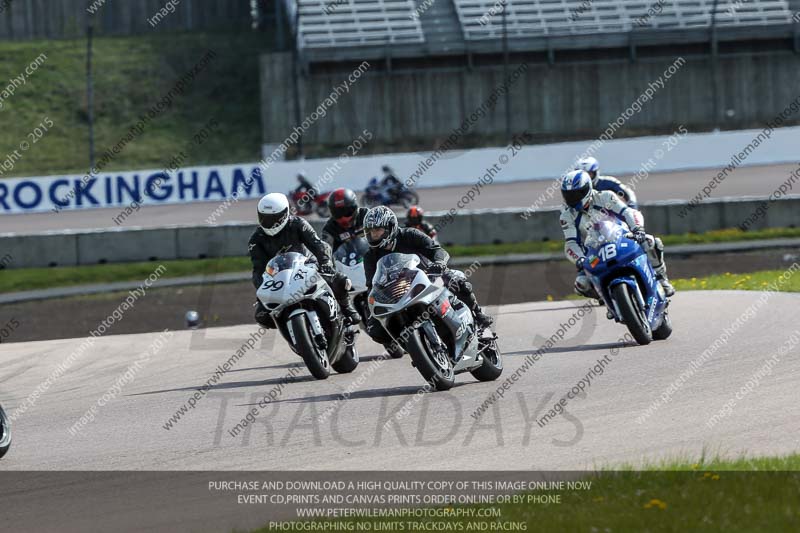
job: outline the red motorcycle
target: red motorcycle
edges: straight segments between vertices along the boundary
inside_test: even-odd
[[[305,192],[291,191],[287,196],[294,211],[297,215],[304,216],[308,215],[313,212],[322,218],[329,218],[330,212],[327,202],[330,192],[316,194],[313,189]]]

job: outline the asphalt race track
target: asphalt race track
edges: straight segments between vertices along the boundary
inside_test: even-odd
[[[703,449],[730,456],[782,454],[796,451],[800,443],[798,393],[800,361],[792,352],[780,356],[775,368],[711,430],[705,424],[798,329],[795,312],[800,295],[777,293],[738,327],[670,398],[643,421],[636,420],[730,326],[760,297],[760,292],[679,292],[671,306],[675,333],[669,340],[619,348],[626,329],[607,320],[597,306],[575,325],[477,421],[471,414],[502,382],[478,383],[468,374],[458,375],[457,386],[448,393],[417,394],[423,381],[408,359],[378,361],[379,347],[360,335],[361,364],[355,372],[315,382],[282,340],[269,333],[239,360],[169,431],[163,425],[257,329],[249,325],[175,333],[154,356],[143,358],[158,333],[101,337],[14,422],[13,448],[0,463],[1,470],[536,470],[584,469],[682,456],[698,457]],[[576,314],[580,301],[557,301],[508,305],[494,309],[506,365],[502,379],[510,376],[530,353]],[[9,415],[82,343],[82,338],[0,345],[4,378],[0,390]],[[585,396],[567,401],[567,416],[558,416],[541,427],[535,421],[584,377],[604,356],[608,356],[603,374],[593,378]],[[137,360],[142,361],[116,397],[108,397],[91,420],[72,435],[69,430]],[[271,391],[275,400],[258,412],[257,422],[235,437],[228,432]],[[282,389],[282,378],[295,374]]]
[[[120,227],[112,219],[119,215],[120,208],[64,211],[56,215],[52,212],[32,214],[2,216],[0,231],[26,233],[54,230],[73,229],[112,228]],[[694,197],[720,170],[713,169],[663,173],[653,173],[638,183],[636,191],[640,201],[668,200],[673,199],[686,201]],[[746,196],[768,196],[790,176],[795,164],[742,167],[731,174],[716,188],[712,198]],[[172,224],[195,225],[206,224],[205,219],[218,207],[219,201],[144,207],[121,222],[121,227],[154,227]],[[482,187],[480,196],[468,205],[467,209],[525,207],[534,203],[552,182],[549,181],[526,181],[522,182],[499,183]],[[446,211],[455,207],[457,202],[474,182],[468,181],[466,185],[420,189],[421,205],[430,211]],[[252,222],[257,199],[234,203],[216,222]],[[557,193],[552,199],[543,203],[542,208],[559,206],[560,198]],[[630,176],[618,175],[623,182],[628,182]],[[476,175],[474,183],[481,177]]]

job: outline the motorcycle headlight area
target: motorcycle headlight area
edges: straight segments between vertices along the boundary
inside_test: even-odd
[[[405,269],[392,277],[392,279],[382,284],[375,284],[372,292],[376,302],[387,304],[394,304],[401,300],[409,291],[416,275],[416,271]]]

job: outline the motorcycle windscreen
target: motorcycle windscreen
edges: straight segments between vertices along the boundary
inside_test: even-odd
[[[617,219],[608,215],[603,215],[593,222],[591,228],[588,232],[583,243],[586,248],[599,248],[608,243],[614,243],[619,239],[620,235],[627,232],[626,227]]]
[[[266,270],[268,274],[272,276],[284,270],[290,270],[305,263],[307,259],[305,255],[295,252],[289,252],[280,254],[274,257],[268,262]]]
[[[338,247],[334,253],[334,260],[339,262],[346,266],[353,267],[362,262],[366,253],[369,249],[369,246],[365,238],[359,237],[344,242]]]
[[[376,302],[393,304],[399,301],[410,289],[417,272],[417,267],[420,261],[419,257],[413,254],[404,254],[394,253],[383,257],[378,262],[375,274],[373,278],[373,289],[372,294]]]

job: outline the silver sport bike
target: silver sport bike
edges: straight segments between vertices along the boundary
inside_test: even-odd
[[[497,335],[489,329],[479,330],[467,305],[450,292],[438,276],[433,280],[419,266],[420,260],[417,255],[394,253],[385,256],[378,261],[369,298],[370,311],[397,343],[410,354],[412,362],[425,380],[438,391],[449,390],[454,384],[456,373],[469,372],[480,381],[492,381],[500,376],[503,368],[502,356],[497,344]]]
[[[332,369],[340,373],[350,373],[358,366],[359,357],[355,343],[355,335],[359,332],[355,326],[344,327],[344,318],[332,290],[319,273],[316,263],[309,260],[305,255],[294,252],[278,254],[268,262],[262,285],[257,291],[257,297],[271,315],[279,330],[294,352],[301,356],[312,375],[318,379],[327,379]]]

